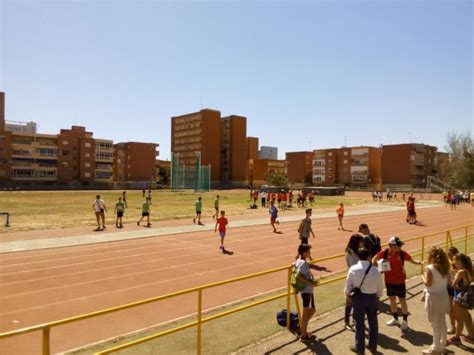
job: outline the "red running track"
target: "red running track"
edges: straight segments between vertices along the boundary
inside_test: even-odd
[[[225,245],[235,253],[232,257],[218,253],[218,235],[211,232],[200,232],[97,244],[17,253],[2,254],[0,261],[0,332],[8,331],[116,306],[188,288],[286,265],[294,260],[297,244],[297,222],[281,224],[282,234],[273,234],[269,225],[229,229]],[[51,351],[55,353],[131,332],[194,313],[196,309],[196,295],[192,294],[55,328],[51,332]],[[460,206],[455,212],[443,207],[419,209],[419,217],[424,227],[405,224],[403,211],[369,215],[347,216],[344,221],[346,228],[356,231],[359,224],[364,222],[386,242],[391,235],[397,235],[404,239],[462,226],[474,222],[474,207]],[[230,284],[205,291],[203,309],[208,309],[282,287],[287,283],[284,272],[263,277],[257,282],[253,280]],[[313,243],[313,257],[318,258],[342,253],[352,232],[338,232],[336,217],[313,221],[317,238]],[[0,354],[38,354],[41,348],[41,334],[38,332],[0,341]],[[346,263],[341,259],[323,264],[332,271],[343,270]],[[407,250],[420,247],[421,243],[413,242],[406,246]],[[463,235],[462,230],[452,237]],[[435,240],[444,240],[444,234]]]

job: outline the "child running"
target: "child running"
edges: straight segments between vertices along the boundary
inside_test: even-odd
[[[137,223],[138,226],[140,226],[140,222],[142,221],[144,217],[147,217],[147,223],[146,227],[151,227],[150,218],[150,208],[151,202],[149,197],[148,196],[144,202],[143,201],[142,208],[142,215],[138,222]]]
[[[273,229],[274,234],[275,233],[279,233],[278,232],[275,226],[275,223],[279,225],[278,216],[278,210],[276,206],[275,207],[275,202],[273,199],[270,203],[271,205],[269,209],[270,219],[270,223]]]
[[[122,197],[119,197],[114,210],[114,214],[116,214],[116,228],[123,228],[122,219],[124,212],[124,211],[126,207],[124,202],[123,201]]]
[[[344,231],[343,222],[344,212],[344,208],[343,203],[339,203],[338,207],[336,210],[337,215],[338,217],[339,225],[338,230],[340,230]]]
[[[215,228],[215,232],[217,232],[217,227],[218,227],[220,238],[220,250],[224,255],[227,251],[225,249],[224,245],[224,241],[226,233],[226,230],[228,222],[227,218],[225,218],[225,211],[221,211],[220,214],[220,218],[217,218]]]

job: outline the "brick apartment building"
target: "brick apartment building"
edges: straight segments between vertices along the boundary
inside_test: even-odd
[[[12,137],[11,132],[5,130],[5,94],[2,92],[0,92],[0,182],[10,181],[11,177],[11,168],[12,146]]]
[[[175,116],[171,118],[171,153],[179,155],[180,164],[191,166],[196,165],[196,157],[200,155],[201,165],[211,165],[211,181],[214,183],[220,183],[221,167],[221,112],[209,109],[204,109],[200,111],[179,116]]]
[[[247,137],[247,145],[246,143],[247,151],[247,159],[258,159],[259,149],[259,138],[255,137]]]
[[[157,181],[157,156],[159,155],[158,144],[153,143],[131,142],[126,142],[124,143],[119,143],[114,145],[114,162],[113,166],[115,181],[123,185],[124,184],[134,182],[147,182],[152,184]]]
[[[380,186],[381,182],[381,151],[379,148],[362,146],[360,147],[343,147],[339,149],[322,149],[314,151],[313,164],[313,184],[318,185],[344,185],[354,187]]]
[[[290,152],[286,153],[286,160],[288,163],[288,172],[287,176],[290,183],[299,183],[310,184],[312,183],[313,167],[313,157],[314,153],[312,152],[302,151],[304,152]]]
[[[255,187],[262,185],[267,184],[266,179],[268,172],[273,171],[286,175],[288,174],[287,166],[287,162],[284,160],[257,159],[256,159],[252,160],[249,160],[249,184]]]
[[[428,180],[428,176],[438,176],[439,172],[439,167],[438,160],[439,154],[436,147],[423,144],[410,143],[408,144],[384,145],[382,148],[382,181],[385,186],[402,186],[425,187]]]
[[[246,134],[247,118],[245,117],[232,115],[228,117],[223,117],[221,121],[221,185],[228,187],[242,187],[246,185],[247,177],[247,156],[246,147],[247,139]]]

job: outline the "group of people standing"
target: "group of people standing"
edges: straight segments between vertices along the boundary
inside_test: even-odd
[[[378,303],[383,294],[384,282],[390,305],[391,319],[387,321],[386,326],[398,326],[403,331],[407,331],[409,312],[406,300],[407,295],[405,266],[406,262],[418,265],[426,264],[422,280],[425,287],[423,300],[428,319],[432,326],[433,342],[429,348],[423,351],[424,354],[441,354],[447,352],[446,347],[451,344],[460,344],[463,340],[474,344],[474,328],[469,310],[474,306],[466,300],[466,295],[473,280],[472,262],[469,256],[458,253],[457,248],[451,247],[447,253],[442,248],[432,247],[426,262],[416,260],[403,249],[404,242],[397,236],[393,236],[389,239],[388,248],[382,250],[380,238],[369,230],[369,226],[364,223],[359,226],[359,232],[350,237],[345,251],[348,271],[344,288],[346,303],[344,314],[344,328],[355,331],[355,343],[349,348],[352,352],[363,354],[366,349],[373,353],[377,352],[379,328],[378,321]],[[306,217],[300,224],[299,230],[301,243],[298,249],[297,259],[293,265],[299,269],[298,279],[306,285],[301,292],[303,311],[300,328],[302,341],[309,341],[317,339],[307,331],[308,321],[315,312],[313,289],[318,283],[316,278],[311,272],[311,247],[308,243],[309,232],[314,236],[310,225],[311,209],[307,209]],[[365,319],[367,319],[369,334],[368,344],[365,343]],[[450,324],[449,329],[445,320],[449,314]],[[465,327],[468,335],[462,336]],[[397,306],[397,299],[400,304],[400,311]],[[449,340],[447,334],[453,335]]]
[[[93,202],[92,207],[95,213],[97,223],[97,227],[94,231],[102,231],[106,229],[105,220],[105,213],[107,212],[107,208],[105,202],[100,195],[96,195],[96,197]],[[116,215],[115,224],[116,228],[123,228],[123,221],[122,221],[125,211],[128,206],[126,195],[126,191],[123,191],[121,196],[120,196],[115,204],[114,215]],[[141,218],[137,222],[138,227],[142,221],[146,216],[147,222],[146,227],[151,227],[150,219],[151,203],[151,189],[148,195],[145,200],[142,204],[142,208]]]

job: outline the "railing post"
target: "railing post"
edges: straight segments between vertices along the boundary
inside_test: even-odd
[[[42,333],[42,355],[50,355],[50,328],[51,327],[47,326],[43,328]]]
[[[201,340],[202,334],[201,336],[202,326],[202,289],[198,289],[198,295],[197,316],[197,336],[196,351],[197,355],[201,355]]]
[[[467,255],[467,251],[468,239],[468,226],[465,227],[464,245],[464,254]]]
[[[291,280],[292,268],[291,265],[288,269],[287,286],[287,326],[289,330],[290,328],[290,320],[291,302],[291,297],[290,299],[291,293]]]
[[[422,239],[421,257],[421,259],[422,263],[424,261],[425,245],[425,236],[423,236]],[[420,267],[420,273],[423,273],[424,264],[421,264]]]

